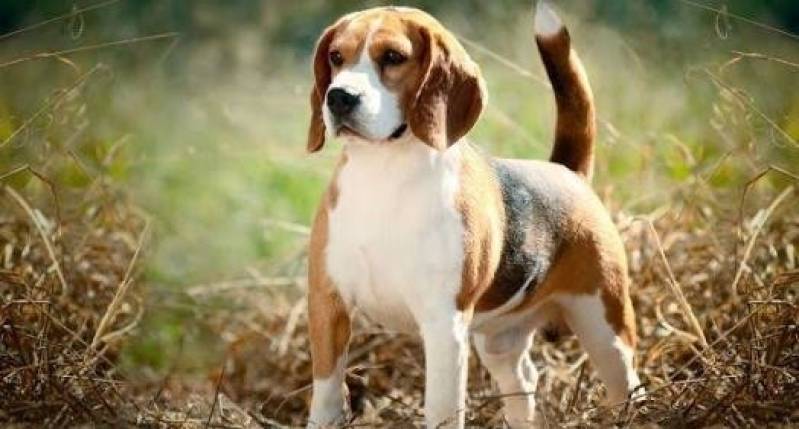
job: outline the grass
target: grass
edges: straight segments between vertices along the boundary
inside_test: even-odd
[[[159,15],[145,26],[109,25],[124,5],[114,3],[83,14],[85,25],[76,38],[75,18],[1,40],[5,52],[0,69],[0,309],[0,360],[1,422],[66,426],[89,422],[107,425],[199,426],[298,425],[305,419],[310,375],[303,297],[306,227],[335,161],[335,144],[316,156],[304,155],[309,83],[307,44],[290,46],[280,31],[265,38],[251,20],[234,28],[223,19],[176,36]],[[536,343],[533,360],[543,364],[538,399],[549,425],[597,425],[736,426],[795,424],[799,369],[796,295],[799,290],[799,218],[796,209],[799,162],[799,97],[791,91],[799,72],[796,40],[783,34],[675,2],[666,16],[637,4],[624,9],[634,17],[616,22],[573,1],[561,6],[596,91],[600,124],[595,188],[613,213],[628,249],[641,337],[640,363],[650,396],[641,406],[612,411],[598,406],[602,388],[573,338],[557,345]],[[467,46],[484,71],[492,101],[470,139],[497,156],[543,158],[549,153],[553,113],[550,90],[535,80],[543,74],[530,40],[530,17],[518,6],[485,10],[485,20],[504,24],[477,23],[457,8],[444,6],[439,16],[458,34],[478,44]],[[420,421],[422,351],[415,340],[362,324],[354,341],[348,378],[359,423],[417,425]],[[486,372],[473,360],[470,376],[470,423],[481,426],[499,426],[498,403]],[[306,25],[320,27],[336,15],[314,3]],[[70,50],[115,40],[129,40],[128,44],[42,57],[35,53]]]

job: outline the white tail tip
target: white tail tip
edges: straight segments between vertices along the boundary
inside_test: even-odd
[[[536,9],[534,23],[535,33],[540,36],[549,37],[558,33],[563,27],[562,21],[550,6],[548,1],[544,0],[539,0]]]

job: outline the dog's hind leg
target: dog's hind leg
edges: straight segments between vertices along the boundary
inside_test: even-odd
[[[608,315],[617,315],[620,310],[631,306],[628,296],[603,296],[604,291],[600,290],[597,294],[580,294],[560,296],[558,300],[564,310],[567,322],[577,336],[582,347],[586,350],[593,365],[607,388],[607,400],[609,404],[616,404],[625,401],[630,393],[641,384],[633,365],[633,358],[635,346],[635,327],[631,317],[613,321],[609,320]]]
[[[515,327],[492,335],[480,334],[474,334],[474,343],[482,363],[486,367],[497,384],[503,399],[505,419],[510,427],[530,427],[533,422],[535,407],[535,391],[538,377],[538,373],[530,358],[529,352],[532,342],[532,334],[519,327]]]

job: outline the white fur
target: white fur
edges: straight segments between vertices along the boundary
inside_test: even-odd
[[[363,46],[358,62],[349,68],[342,70],[336,75],[328,88],[328,92],[333,89],[343,89],[349,92],[360,96],[360,102],[351,115],[349,125],[369,140],[386,140],[403,124],[403,115],[397,95],[382,84],[378,71],[378,67],[369,55],[369,47],[371,43],[371,35],[380,24],[379,20],[372,24]],[[333,138],[336,131],[336,125],[325,101],[323,116],[328,138]]]
[[[546,0],[540,0],[537,5],[535,14],[534,25],[536,34],[541,36],[548,37],[556,34],[564,27],[561,20],[551,7]]]
[[[340,171],[337,183],[339,194],[336,206],[330,211],[326,269],[348,307],[360,309],[366,317],[395,330],[420,333],[424,339],[427,370],[426,417],[430,428],[444,422],[446,427],[462,427],[468,350],[468,319],[454,307],[460,289],[464,255],[462,217],[456,206],[461,160],[461,147],[458,143],[445,151],[435,150],[409,136],[387,144],[371,143],[349,138],[345,144],[346,162]]]
[[[346,385],[344,381],[346,366],[346,352],[338,360],[335,369],[327,379],[313,379],[313,393],[308,424],[307,428],[320,428],[344,423],[345,402],[347,394]]]
[[[538,372],[530,357],[529,352],[535,330],[541,327],[551,319],[552,302],[548,299],[524,311],[509,312],[505,305],[489,312],[476,314],[472,324],[474,335],[474,344],[482,363],[489,371],[503,397],[503,412],[506,423],[512,428],[539,427],[535,418],[535,394],[538,377]],[[508,301],[515,301],[517,306],[521,299],[517,294]]]
[[[455,204],[458,190],[461,153],[459,144],[442,153],[410,137],[385,144],[363,142],[353,139],[345,143],[346,162],[339,173],[337,184],[339,195],[336,205],[329,215],[329,233],[327,249],[327,271],[347,304],[359,308],[367,317],[392,329],[408,332],[418,330],[419,322],[448,309],[459,291],[464,254],[463,243],[464,231],[461,216]]]
[[[598,293],[595,295],[561,295],[555,298],[565,311],[569,325],[577,336],[581,345],[588,353],[591,360],[607,389],[607,401],[611,404],[615,404],[625,401],[629,393],[641,384],[633,365],[633,351],[616,334],[605,318],[605,307]]]
[[[532,345],[532,335],[526,328],[512,327],[503,332],[490,336],[475,334],[475,347],[483,364],[489,371],[503,396],[503,406],[504,417],[510,428],[527,428],[534,424],[535,408],[535,393],[538,377],[538,373],[529,355],[529,350]]]
[[[464,314],[455,310],[453,299],[450,305],[442,309],[429,320],[422,322],[421,331],[423,337],[425,354],[425,420],[428,428],[460,428],[464,427],[466,388],[467,383],[469,346],[468,337],[468,326],[469,322]]]

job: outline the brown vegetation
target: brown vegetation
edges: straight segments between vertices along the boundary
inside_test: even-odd
[[[310,367],[303,300],[297,292],[270,300],[268,312],[255,302],[252,288],[199,289],[195,294],[220,293],[251,310],[217,313],[209,322],[227,346],[226,362],[204,382],[188,382],[170,374],[160,383],[137,383],[122,376],[115,368],[115,352],[142,312],[142,284],[130,287],[146,224],[122,203],[93,207],[74,220],[59,222],[29,206],[18,193],[5,187],[0,232],[3,239],[0,291],[2,298],[2,421],[59,426],[88,422],[111,424],[145,424],[163,427],[196,426],[302,425],[309,395]],[[799,423],[799,333],[796,295],[799,290],[799,215],[789,202],[797,193],[790,185],[767,206],[752,210],[744,202],[741,223],[721,223],[714,202],[697,200],[677,214],[638,218],[617,217],[629,251],[641,342],[637,356],[647,388],[646,400],[614,410],[599,406],[603,389],[574,338],[558,344],[538,342],[533,355],[543,371],[537,395],[542,414],[551,427],[619,424],[623,426],[662,425],[673,427],[787,425]],[[351,348],[348,380],[357,417],[352,424],[420,424],[423,375],[423,352],[415,339],[383,332],[361,322]],[[488,376],[473,357],[470,378],[469,422],[481,426],[500,426],[499,402]]]

